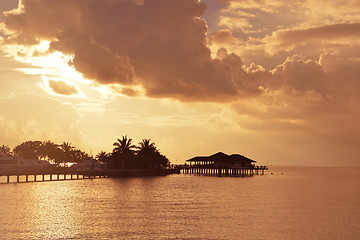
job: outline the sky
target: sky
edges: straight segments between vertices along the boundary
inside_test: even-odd
[[[30,0],[0,0],[0,17],[0,143],[13,147],[26,140],[51,140],[58,143],[68,141],[82,150],[96,155],[100,151],[111,151],[115,139],[127,134],[135,143],[149,137],[173,163],[182,163],[193,156],[208,155],[221,151],[228,154],[238,153],[255,160],[260,164],[276,165],[323,166],[360,166],[359,148],[360,144],[360,26],[360,0],[313,1],[307,0],[164,0]]]

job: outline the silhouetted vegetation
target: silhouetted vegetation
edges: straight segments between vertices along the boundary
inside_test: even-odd
[[[103,151],[99,153],[96,157],[97,161],[106,164],[110,168],[143,169],[147,169],[166,168],[170,163],[167,157],[161,154],[154,143],[149,139],[144,139],[140,142],[138,146],[133,145],[133,140],[124,135],[122,138],[113,143],[114,148],[111,153],[107,153]]]
[[[169,161],[165,155],[162,155],[153,142],[152,143],[150,139],[143,139],[139,144],[138,151],[136,157],[136,161],[138,165],[147,168],[164,168],[168,166],[169,165]]]
[[[149,139],[143,139],[137,146],[133,144],[133,139],[124,136],[113,143],[113,150],[109,153],[102,151],[96,155],[96,160],[101,163],[112,169],[151,169],[166,168],[170,163],[167,157],[159,152],[155,144]],[[64,142],[59,145],[49,140],[47,141],[26,141],[14,147],[12,151],[8,145],[4,145],[0,146],[0,157],[20,156],[26,159],[34,159],[45,160],[57,164],[70,162],[73,163],[81,163],[83,160],[92,159],[91,155],[76,148],[69,142]]]
[[[26,141],[14,147],[12,152],[7,145],[2,145],[0,148],[0,157],[4,157],[19,156],[26,159],[34,159],[45,160],[57,164],[69,162],[78,163],[86,159],[90,159],[90,155],[78,149],[71,145],[71,143],[65,142],[59,145],[51,141],[43,141],[45,142],[37,141]]]
[[[127,137],[128,136],[123,136],[122,139],[117,139],[117,141],[113,143],[114,148],[112,153],[110,165],[114,168],[135,168],[136,164],[135,163],[135,154],[136,146],[132,144],[132,139]]]
[[[7,145],[4,145],[0,146],[0,157],[8,157],[12,156],[12,153],[10,147]]]

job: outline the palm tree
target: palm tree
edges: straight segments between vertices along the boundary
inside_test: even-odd
[[[125,136],[123,136],[122,139],[117,138],[117,142],[113,143],[114,148],[113,152],[125,153],[128,152],[134,152],[134,149],[137,147],[134,145],[132,145],[132,139],[127,137],[127,135]]]
[[[78,149],[73,149],[71,150],[72,160],[74,162],[81,162],[83,161],[91,158],[89,154]]]
[[[12,156],[12,153],[10,147],[7,145],[3,145],[1,146],[0,147],[0,156],[4,157],[8,157]]]
[[[58,154],[59,149],[59,145],[49,140],[42,142],[42,143],[38,150],[41,157],[42,158],[45,160],[45,159],[49,161],[56,161],[56,157]]]
[[[110,162],[110,158],[111,154],[104,151],[102,151],[96,155],[96,158],[98,162],[105,164],[109,164]]]
[[[138,143],[140,145],[136,148],[140,150],[140,151],[142,150],[146,150],[157,151],[156,147],[154,142],[151,142],[151,139],[142,139],[142,141]]]
[[[60,146],[61,149],[65,152],[69,152],[76,147],[70,145],[72,145],[72,144],[68,142],[63,142]]]
[[[117,138],[117,142],[113,143],[114,149],[113,148],[112,159],[113,165],[116,167],[128,168],[133,167],[134,163],[135,150],[136,146],[132,144],[132,139],[127,137],[127,135],[122,137],[122,139]]]
[[[137,163],[138,167],[143,168],[164,168],[168,165],[169,161],[166,157],[166,156],[162,155],[155,145],[155,143],[151,142],[151,139],[143,139],[139,144],[137,155]]]
[[[72,144],[68,142],[63,142],[60,146],[60,147],[63,152],[64,159],[63,157],[62,162],[68,161],[68,162],[72,160],[73,156],[73,151],[75,148],[75,147],[70,145]]]

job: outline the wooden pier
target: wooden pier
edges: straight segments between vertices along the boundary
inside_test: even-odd
[[[109,177],[108,173],[104,171],[71,171],[60,169],[62,170],[42,171],[24,171],[0,172],[0,183],[11,183],[32,182],[53,181],[76,180],[85,179],[104,178]]]
[[[92,170],[74,170],[63,168],[58,169],[47,170],[37,171],[32,170],[30,171],[0,171],[0,183],[11,183],[32,182],[53,181],[76,180],[85,179],[106,178],[139,177],[164,176],[171,174],[180,174],[180,169],[176,168],[160,169],[114,169]]]

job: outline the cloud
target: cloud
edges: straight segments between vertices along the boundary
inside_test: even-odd
[[[300,44],[301,45],[313,42],[319,42],[317,41],[325,42],[329,42],[340,41],[345,40],[350,38],[352,42],[360,37],[360,23],[338,23],[340,24],[327,25],[297,30],[281,30],[273,33],[271,38],[267,40],[273,42],[277,51],[283,49],[291,50],[291,49]]]
[[[59,51],[72,57],[69,64],[86,77],[104,85],[119,86],[113,92],[130,96],[140,96],[134,89],[140,89],[149,97],[178,99],[182,101],[206,101],[223,102],[256,97],[270,93],[286,95],[290,92],[296,96],[314,99],[334,97],[340,92],[355,94],[347,87],[338,83],[341,80],[331,77],[329,67],[325,67],[325,59],[330,64],[329,57],[324,56],[321,63],[313,58],[289,57],[276,64],[276,68],[270,71],[253,62],[246,67],[239,55],[226,49],[242,43],[230,29],[223,29],[212,33],[208,40],[206,20],[201,19],[206,9],[205,3],[195,0],[146,0],[142,1],[118,0],[102,0],[80,1],[68,0],[59,1],[39,0],[22,0],[23,12],[8,12],[5,21],[6,29],[13,35],[5,41],[9,43],[28,44],[45,39],[50,41],[50,51]],[[358,36],[359,23],[343,23],[293,30],[274,31],[274,35],[269,39],[274,40],[276,46],[295,46],[307,41],[315,41]],[[259,12],[265,16],[276,13],[275,9],[282,9],[287,7],[284,1],[272,1],[259,10],[253,10],[261,6],[256,1],[243,8],[248,12],[242,17],[255,18],[251,11]],[[76,89],[61,82],[48,82],[54,92],[66,95],[75,94]],[[346,69],[341,62],[332,60],[332,64],[339,67],[336,73],[339,77]],[[253,42],[245,41],[242,46],[248,47],[268,39],[264,38]],[[229,9],[239,9],[242,5],[231,1]],[[217,54],[212,53],[207,41],[218,48]],[[347,86],[356,86],[355,81],[349,76]],[[258,55],[265,52],[258,51]],[[266,43],[261,46],[265,49]],[[296,2],[292,7],[300,3]],[[264,18],[260,22],[265,22]]]
[[[360,72],[360,57],[351,57],[345,54],[324,54],[320,56],[319,62],[326,73],[327,77],[331,80],[330,85],[333,93],[336,97],[338,101],[347,101],[347,104],[344,104],[344,106],[348,106],[358,102],[360,98],[360,84],[359,80]]]
[[[80,97],[85,97],[85,96],[74,84],[67,81],[62,80],[54,78],[49,78],[43,75],[41,77],[42,81],[38,84],[44,91],[49,93],[51,95],[65,96]]]
[[[0,5],[0,23],[3,20],[4,14],[3,12],[8,11],[17,7],[18,3],[17,1],[13,0],[2,0],[1,4]],[[1,37],[1,33],[0,31],[0,35]]]
[[[322,54],[318,61],[302,57],[298,55],[288,58],[281,64],[269,72],[254,64],[247,68],[248,76],[252,76],[251,81],[258,81],[264,88],[263,93],[255,98],[234,102],[233,106],[240,115],[244,115],[255,120],[248,122],[252,129],[258,127],[259,129],[264,128],[268,124],[263,124],[265,119],[269,121],[269,127],[287,123],[296,129],[300,126],[307,127],[317,126],[320,129],[325,129],[328,125],[320,125],[327,115],[334,125],[338,124],[338,130],[346,128],[346,126],[342,126],[345,121],[350,127],[355,118],[360,118],[360,112],[357,106],[360,102],[360,96],[359,92],[360,86],[358,79],[360,75],[360,59],[355,57],[351,58],[344,54]],[[286,126],[282,130],[290,130]],[[262,125],[256,125],[257,122]]]
[[[101,0],[83,1],[63,0],[65,1],[31,0],[22,0],[22,13],[8,13],[5,20],[6,29],[11,36],[5,40],[7,44],[35,44],[41,40],[50,40],[50,51],[60,51],[73,57],[69,64],[86,77],[102,84],[118,84],[130,88],[139,86],[144,89],[147,96],[179,99],[183,101],[228,101],[244,95],[250,95],[259,87],[241,88],[245,85],[238,73],[242,75],[241,66],[229,65],[229,61],[222,59],[212,59],[211,51],[207,45],[207,26],[205,20],[200,19],[206,9],[205,3],[195,0],[146,0],[142,2],[129,0],[109,1]]]
[[[67,96],[71,95],[75,95],[79,93],[75,86],[70,85],[63,81],[49,80],[49,87],[56,93],[61,95],[65,95]]]
[[[283,84],[297,91],[305,92],[308,91],[313,90],[325,96],[327,93],[327,87],[329,83],[326,81],[324,72],[321,65],[315,61],[311,60],[306,60],[302,59],[297,56],[293,56],[292,58],[288,58],[283,64],[278,66],[272,71],[275,78],[279,81],[283,82]]]
[[[240,42],[239,39],[233,36],[232,31],[231,31],[227,29],[223,29],[212,33],[209,37],[209,44],[212,45],[216,45],[224,47],[227,47],[231,45],[239,45]]]
[[[76,36],[76,33],[70,33],[60,37],[60,40],[51,43],[50,49],[63,52],[74,55],[74,59],[70,62],[70,66],[74,66],[76,70],[82,73],[86,78],[93,79],[105,84],[116,83],[129,84],[133,84],[135,75],[133,66],[130,62],[129,56],[120,56],[116,53],[111,52],[108,48],[97,44],[87,36]]]
[[[123,94],[123,95],[131,97],[135,97],[140,95],[140,91],[136,89],[127,87],[111,86],[111,89],[114,91],[119,94]]]
[[[211,15],[217,17],[217,25],[210,30],[214,32],[226,30],[230,30],[233,36],[240,41],[237,47],[232,45],[227,46],[228,50],[232,51],[240,56],[245,64],[249,64],[252,62],[263,65],[266,69],[270,69],[284,61],[284,59],[295,54],[300,54],[308,56],[314,59],[318,58],[321,54],[330,52],[337,53],[350,50],[352,46],[358,45],[358,31],[356,24],[360,23],[360,15],[358,14],[359,0],[342,0],[329,2],[324,0],[310,1],[295,0],[290,2],[283,0],[255,1],[219,0],[223,4],[217,15]]]

